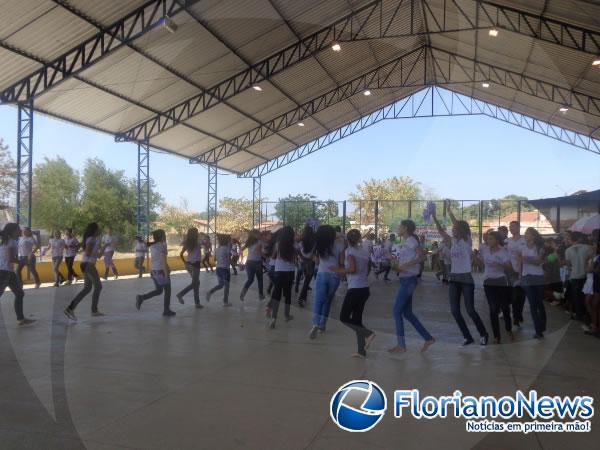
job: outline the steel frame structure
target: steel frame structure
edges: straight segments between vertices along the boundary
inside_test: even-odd
[[[80,44],[72,48],[50,62],[43,64],[42,67],[10,86],[0,93],[0,102],[5,103],[13,103],[35,97],[91,66],[116,50],[140,37],[149,31],[159,26],[164,16],[172,16],[183,10],[180,4],[174,0],[149,0],[141,6]]]
[[[150,146],[146,143],[138,143],[137,175],[136,212],[136,224],[137,234],[148,240],[150,229],[150,191],[151,187],[150,176]]]
[[[239,178],[261,177],[332,144],[344,138],[384,120],[410,118],[476,115],[484,115],[572,145],[595,153],[600,155],[600,141],[528,116],[436,86],[430,86],[391,103],[352,122],[336,129],[304,145],[282,155],[266,163],[261,164],[238,175]]]
[[[208,175],[207,192],[207,231],[209,236],[212,236],[212,241],[213,245],[216,245],[217,229],[217,211],[218,203],[217,190],[218,170],[216,165],[208,165],[207,168]]]
[[[28,101],[18,103],[18,110],[17,148],[16,197],[16,221],[20,224],[31,228],[32,212],[32,174],[34,117],[33,100]]]
[[[420,85],[425,86],[436,83],[444,85],[486,82],[504,86],[535,97],[553,102],[600,117],[600,98],[594,97],[573,89],[567,88],[532,77],[450,52],[427,46],[423,46],[408,52],[397,58],[295,108],[249,131],[231,139],[229,143],[221,144],[191,160],[192,163],[216,163],[243,150],[271,136],[275,133],[291,126],[327,108],[350,98],[366,89],[395,88]],[[427,73],[435,73],[435,80],[427,80]],[[393,85],[387,82],[393,76]]]
[[[261,199],[261,177],[253,177],[253,186],[252,209],[252,228],[254,229],[261,226],[262,222]]]

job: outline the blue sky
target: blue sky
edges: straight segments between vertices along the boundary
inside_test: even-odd
[[[409,119],[382,122],[323,149],[305,158],[265,176],[262,183],[263,196],[273,200],[288,194],[310,193],[321,199],[345,200],[362,180],[395,176],[409,176],[431,189],[439,196],[460,199],[478,199],[497,198],[509,194],[523,195],[529,198],[554,197],[582,189],[591,190],[600,188],[600,156],[487,117],[449,117]],[[123,169],[130,178],[136,175],[137,153],[134,144],[116,144],[111,136],[39,115],[35,116],[34,149],[34,163],[60,155],[76,169],[81,169],[85,160],[91,157],[102,158],[112,169]],[[151,158],[151,173],[161,193],[169,203],[180,205],[185,198],[191,209],[200,211],[206,209],[206,169],[174,156],[152,153]],[[252,198],[252,180],[220,175],[218,190],[219,196]],[[0,106],[0,135],[10,146],[13,156],[16,151],[16,109],[9,106]]]

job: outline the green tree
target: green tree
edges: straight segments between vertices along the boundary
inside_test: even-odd
[[[7,204],[14,194],[15,192],[16,164],[9,150],[9,146],[5,144],[3,139],[0,137],[0,204]]]
[[[332,200],[318,201],[314,195],[304,194],[292,195],[279,199],[275,206],[275,212],[277,217],[287,225],[291,226],[297,230],[301,229],[308,219],[315,218],[321,223],[328,223],[334,225],[340,225],[342,220],[339,216],[339,210],[337,202]]]
[[[34,227],[48,230],[61,229],[78,225],[79,203],[79,196],[81,188],[80,178],[78,172],[71,168],[63,158],[58,157],[54,159],[45,158],[43,162],[35,166],[32,183],[32,223]]]
[[[188,229],[192,227],[197,227],[197,224],[193,221],[200,216],[184,207],[179,207],[168,204],[164,204],[159,214],[157,219],[167,231],[173,230],[177,233],[179,237],[183,238]],[[206,230],[200,229],[201,233]]]
[[[252,201],[244,198],[233,198],[225,197],[219,201],[219,206],[217,218],[217,228],[219,233],[233,233],[252,228]]]

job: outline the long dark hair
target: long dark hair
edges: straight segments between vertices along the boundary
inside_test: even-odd
[[[528,227],[525,232],[525,234],[529,233],[533,235],[534,244],[538,251],[542,251],[544,248],[544,240],[541,235],[536,229],[532,227]]]
[[[361,234],[359,230],[357,229],[352,229],[347,232],[346,238],[347,237],[348,244],[352,247],[356,247],[360,241],[361,239]]]
[[[157,229],[152,232],[152,234],[153,242],[149,242],[147,246],[151,246],[158,243],[166,240],[166,234],[164,230],[162,229]]]
[[[183,244],[184,249],[188,251],[190,251],[194,249],[198,246],[199,236],[198,229],[194,227],[190,228],[189,228],[186,234]]]
[[[456,226],[457,236],[454,236],[458,239],[462,239],[467,240],[471,237],[471,232],[469,224],[466,221],[462,220],[457,220],[456,222]]]
[[[315,245],[315,233],[312,227],[308,225],[306,225],[303,230],[302,235],[302,249],[304,253],[308,253],[312,251]]]
[[[259,241],[258,235],[259,231],[255,229],[254,229],[249,232],[249,233],[247,238],[245,242],[245,247],[249,247],[255,244]]]
[[[294,229],[290,226],[285,226],[278,231],[277,241],[278,257],[286,261],[291,262],[294,260],[295,250],[295,234]]]
[[[92,222],[87,225],[84,231],[82,241],[82,246],[85,246],[88,238],[90,237],[94,237],[97,233],[99,229],[99,227],[98,223],[94,222]]]
[[[336,231],[332,226],[328,225],[320,225],[317,230],[315,235],[316,245],[316,251],[319,257],[327,257],[333,255],[333,247],[335,242],[336,236]]]
[[[6,224],[1,232],[1,245],[5,245],[6,244],[12,239],[14,234],[18,233],[19,229],[20,229],[18,224],[10,222]]]
[[[410,236],[414,237],[419,243],[419,240],[415,234],[416,226],[414,221],[407,219],[400,221],[400,225],[405,227],[407,230]]]

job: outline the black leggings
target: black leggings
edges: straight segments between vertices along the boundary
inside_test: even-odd
[[[100,294],[102,289],[102,284],[96,268],[95,263],[81,262],[80,268],[84,276],[84,284],[83,288],[76,296],[70,304],[68,308],[73,311],[82,300],[93,289],[92,298],[92,306],[91,308],[92,312],[97,312]]]
[[[356,333],[358,348],[358,353],[366,356],[365,343],[366,338],[373,334],[373,331],[365,328],[362,322],[362,317],[365,304],[370,295],[370,291],[368,287],[363,288],[352,288],[347,290],[340,312],[340,321],[345,325],[349,327]]]
[[[68,272],[67,277],[70,282],[74,279],[78,278],[78,276],[73,267],[75,258],[74,256],[67,256],[65,257],[65,261],[67,268]]]
[[[525,292],[522,286],[518,285],[511,287],[511,303],[512,309],[513,319],[515,323],[519,323],[523,322],[523,312],[526,296]]]
[[[271,296],[271,301],[272,315],[273,319],[277,318],[278,311],[282,294],[285,300],[285,308],[284,313],[286,318],[290,316],[290,311],[292,288],[294,280],[294,271],[279,271],[274,273],[275,282],[273,292]]]
[[[25,256],[19,258],[17,269],[17,276],[22,285],[22,269],[27,266],[31,275],[34,279],[35,284],[40,284],[40,279],[38,273],[36,269],[36,258],[33,254],[29,257]]]
[[[160,285],[154,277],[152,279],[155,285],[155,289],[145,294],[139,295],[142,302],[159,295],[164,293],[164,300],[163,298],[164,306],[164,311],[165,313],[170,311],[171,284],[170,279],[166,285]]]
[[[507,279],[504,277],[484,280],[484,290],[488,302],[490,314],[490,320],[492,327],[494,337],[498,339],[500,338],[499,312],[502,311],[505,328],[508,333],[512,330],[512,323],[510,313],[511,289],[508,285]]]
[[[263,276],[262,261],[257,261],[251,260],[246,262],[246,270],[248,279],[244,285],[243,289],[246,290],[251,286],[254,280],[255,276],[258,284],[259,296],[262,297],[264,296],[263,291]]]
[[[210,263],[210,258],[211,254],[207,252],[203,258],[202,261],[202,266],[208,271],[210,270],[212,273],[213,269],[213,268],[211,264]]]
[[[199,291],[200,287],[200,263],[186,263],[186,268],[191,276],[191,283],[183,289],[177,294],[178,297],[182,297],[186,295],[190,290],[193,290],[194,300],[196,305],[200,303]]]
[[[314,272],[315,267],[315,263],[311,260],[304,260],[301,264],[304,279],[301,291],[300,290],[299,301],[302,302],[306,301],[307,297],[308,289],[312,280]]]
[[[472,336],[461,313],[460,306],[461,295],[463,296],[466,310],[468,314],[474,322],[481,337],[487,336],[487,332],[483,323],[474,306],[474,282],[471,273],[453,274],[452,273],[449,286],[449,297],[452,314],[463,335],[466,340],[473,340]]]
[[[15,272],[3,270],[0,270],[0,297],[2,296],[8,286],[14,295],[14,307],[18,322],[19,321],[24,320],[23,305],[24,292],[20,281]]]

